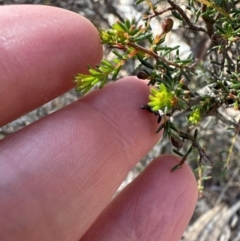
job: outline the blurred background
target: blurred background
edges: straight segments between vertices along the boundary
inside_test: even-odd
[[[199,200],[194,214],[188,228],[184,234],[182,240],[191,241],[240,241],[240,223],[239,219],[240,209],[240,181],[239,154],[240,148],[239,135],[236,136],[236,140],[233,147],[230,164],[228,170],[224,172],[224,164],[228,157],[235,131],[236,121],[239,116],[239,111],[232,111],[228,109],[221,109],[218,116],[207,117],[199,127],[199,132],[200,144],[205,148],[207,153],[214,162],[214,166],[198,166],[197,153],[193,153],[190,157],[188,161],[194,172],[198,181],[199,187]],[[23,0],[0,0],[0,5],[19,4],[40,4],[53,6],[70,10],[82,15],[89,19],[96,27],[105,29],[110,27],[117,20],[121,20],[135,17],[139,23],[141,20],[141,13],[146,10],[144,5],[134,5],[134,0]],[[210,45],[209,39],[202,33],[190,31],[179,27],[179,21],[174,18],[174,25],[173,29],[166,39],[166,44],[170,46],[180,45],[180,53],[183,56],[193,53],[196,58],[200,59],[201,67],[198,73],[198,76],[188,83],[193,88],[198,88],[203,87],[203,83],[199,80],[204,77],[206,73],[205,68],[208,63],[206,56],[206,52]],[[36,110],[0,128],[0,139],[5,137],[39,119],[53,112],[58,110],[80,98],[81,94],[72,89],[71,91],[55,99]],[[164,153],[172,153],[171,146],[167,140],[161,140],[146,157],[144,157],[128,175],[119,190],[123,188],[137,176],[154,157]],[[164,17],[171,16],[170,11],[158,17],[152,22],[153,33],[158,34],[161,28],[161,21]],[[121,77],[134,74],[136,63],[132,60],[121,73]],[[186,127],[185,120],[186,116],[176,115],[174,121],[182,128]],[[110,51],[106,48],[104,58],[111,59]],[[169,6],[165,1],[161,1],[160,5],[163,9]],[[178,2],[184,9],[184,0]]]

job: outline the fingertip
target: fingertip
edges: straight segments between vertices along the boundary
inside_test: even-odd
[[[157,158],[152,162],[150,164],[147,168],[148,171],[146,175],[151,175],[154,180],[154,182],[160,184],[161,183],[161,189],[165,188],[164,192],[168,193],[168,196],[171,195],[175,196],[178,192],[184,191],[184,197],[192,196],[191,201],[193,200],[196,202],[198,194],[197,190],[197,186],[195,177],[191,169],[187,163],[185,163],[178,170],[172,171],[173,167],[180,163],[180,159],[174,155],[166,154],[168,155],[162,155]],[[162,184],[164,184],[164,187],[162,187]]]
[[[119,194],[96,221],[81,240],[112,240],[108,237],[114,237],[114,240],[143,240],[179,241],[189,222],[195,207],[197,199],[197,194],[196,181],[190,169],[187,165],[183,165],[181,169],[171,173],[171,168],[179,162],[177,157],[170,155],[164,155],[157,158],[129,185]]]
[[[177,156],[171,155],[162,155],[154,160],[139,177],[139,183],[136,183],[135,186],[143,186],[142,194],[140,204],[143,206],[147,207],[151,210],[150,215],[151,222],[147,226],[149,235],[153,234],[157,238],[160,240],[164,240],[179,241],[190,220],[194,211],[198,197],[198,191],[195,177],[189,165],[185,163],[180,169],[172,172],[171,169],[181,161]],[[158,231],[154,234],[151,225],[154,223],[158,223]],[[140,208],[138,211],[144,213],[145,210]]]
[[[42,105],[67,91],[73,87],[73,76],[79,72],[84,73],[88,72],[88,65],[94,66],[99,63],[102,57],[103,51],[98,32],[91,22],[78,14],[60,8],[38,5],[15,5],[0,7],[0,13],[1,30],[0,45],[1,52],[0,59],[0,70],[1,74],[0,89],[0,103],[4,103],[0,108],[0,113],[4,114],[4,118],[1,118],[0,125],[3,125],[28,112]]]

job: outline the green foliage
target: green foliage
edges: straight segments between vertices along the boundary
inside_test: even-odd
[[[240,59],[239,55],[240,49],[240,11],[237,5],[239,1],[221,0],[186,0],[188,15],[181,5],[176,4],[171,0],[167,0],[169,7],[158,12],[158,5],[160,1],[137,0],[135,4],[145,4],[149,9],[143,16],[144,24],[138,25],[135,20],[127,20],[113,24],[111,29],[99,31],[102,44],[106,44],[112,49],[112,53],[116,56],[112,61],[102,60],[99,66],[89,68],[89,75],[79,74],[75,76],[76,90],[86,93],[94,86],[98,84],[102,88],[110,78],[115,80],[123,66],[131,59],[137,60],[139,64],[137,68],[139,72],[137,76],[142,79],[146,79],[151,87],[148,104],[142,107],[159,116],[159,123],[163,116],[163,121],[157,131],[164,129],[163,137],[169,139],[174,148],[174,152],[183,157],[181,161],[173,170],[180,168],[194,148],[198,152],[200,161],[211,163],[210,159],[198,142],[196,128],[206,116],[215,115],[217,110],[221,106],[230,107],[238,110],[240,101]],[[166,36],[172,29],[174,21],[180,21],[181,27],[189,31],[198,32],[208,37],[211,43],[206,55],[206,62],[210,63],[201,76],[197,76],[202,67],[201,59],[196,59],[192,54],[184,59],[179,55],[179,45],[173,47],[167,46],[165,40]],[[171,12],[172,18],[163,18],[162,23],[162,28],[159,34],[154,37],[151,27],[151,19],[161,15],[167,12]],[[176,127],[171,118],[179,111],[189,114],[186,121],[187,131],[185,132]],[[187,85],[197,79],[211,90],[207,92],[198,92],[203,86],[199,85],[197,89],[191,89]],[[179,152],[183,145],[184,139],[190,143],[184,155]]]
[[[87,93],[92,87],[99,83],[100,83],[100,89],[104,86],[108,79],[110,74],[112,74],[113,79],[116,77],[121,67],[120,63],[121,61],[117,59],[114,61],[119,64],[119,67],[114,66],[109,62],[107,60],[103,60],[101,61],[101,65],[96,67],[95,69],[89,67],[89,75],[79,74],[75,77],[75,80],[77,84],[76,90],[78,91],[82,91],[83,94]]]

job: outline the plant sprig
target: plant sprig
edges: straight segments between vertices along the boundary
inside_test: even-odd
[[[137,0],[135,4],[146,4],[148,11],[143,16],[144,24],[137,24],[135,20],[117,21],[109,30],[99,30],[101,42],[111,48],[115,58],[111,61],[104,60],[97,66],[89,68],[89,74],[79,74],[75,75],[76,89],[84,94],[97,84],[102,89],[109,79],[115,80],[120,71],[129,60],[133,59],[139,62],[137,69],[139,70],[138,77],[147,80],[150,87],[149,102],[142,107],[157,116],[160,124],[157,133],[164,128],[163,138],[168,138],[172,144],[175,153],[182,157],[181,161],[173,170],[181,167],[193,149],[197,149],[200,161],[211,163],[210,159],[198,142],[196,128],[206,116],[215,115],[220,106],[231,107],[239,111],[240,95],[240,61],[239,57],[240,23],[240,11],[235,7],[238,1],[233,1],[230,9],[226,7],[229,0],[219,0],[214,2],[207,0],[189,0],[187,8],[193,15],[193,20],[182,7],[171,0],[167,0],[169,7],[158,11],[158,0],[155,4],[149,0]],[[169,47],[166,43],[166,37],[172,30],[175,18],[182,27],[189,31],[203,32],[211,41],[209,49],[206,53],[209,66],[201,81],[207,82],[204,88],[208,88],[208,92],[201,90],[202,86],[196,91],[188,87],[187,83],[197,79],[200,60],[197,60],[191,55],[184,59],[179,55],[179,46]],[[172,118],[177,111],[188,112],[186,123],[187,131],[182,131],[173,123]],[[161,31],[156,35],[152,34],[151,23],[152,19],[167,12],[171,13],[173,18],[167,17],[162,20]],[[191,144],[184,155],[179,151],[184,144],[184,140],[188,140]]]

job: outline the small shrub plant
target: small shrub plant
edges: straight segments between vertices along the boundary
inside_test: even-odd
[[[142,16],[143,23],[139,24],[135,19],[115,22],[110,29],[105,30],[101,29],[99,33],[102,43],[110,48],[115,57],[112,61],[104,60],[97,66],[89,66],[89,74],[78,73],[75,77],[76,89],[85,94],[97,84],[102,89],[109,79],[116,80],[119,73],[130,59],[138,60],[136,70],[138,78],[147,80],[150,87],[149,99],[148,103],[143,103],[142,108],[158,116],[159,127],[156,132],[163,130],[163,138],[169,138],[174,152],[181,157],[181,162],[171,169],[174,170],[180,168],[194,149],[197,151],[200,163],[213,163],[206,150],[200,144],[198,136],[198,127],[207,116],[218,116],[220,107],[239,110],[240,98],[240,9],[238,0],[190,0],[178,1],[166,0],[168,6],[162,7],[162,1],[138,0],[134,2],[145,6]],[[166,44],[166,36],[172,31],[174,22],[179,22],[179,28],[205,37],[209,43],[203,57],[199,58],[191,54],[185,58],[181,57],[178,45],[171,47]],[[160,18],[161,24],[161,29],[157,35],[152,33],[151,22],[153,18]],[[174,116],[185,113],[185,131],[174,122]],[[234,122],[235,138],[240,128],[240,123]],[[227,168],[229,157],[224,164]],[[167,13],[168,17],[161,17]],[[207,88],[209,91],[200,91]]]

